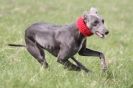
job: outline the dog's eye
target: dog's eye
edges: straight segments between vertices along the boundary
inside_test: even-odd
[[[95,20],[97,21],[94,21],[95,24],[99,23],[99,21]]]
[[[102,18],[102,23],[104,23],[104,20]]]
[[[93,25],[95,26],[100,22],[97,20],[95,21],[94,21]]]

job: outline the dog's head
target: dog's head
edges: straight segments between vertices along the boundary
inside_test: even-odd
[[[90,29],[93,34],[95,34],[101,38],[104,38],[106,34],[107,35],[109,32],[106,28],[104,24],[104,20],[98,13],[97,9],[95,8],[91,8],[91,9],[83,14],[83,18],[85,23],[89,29]]]

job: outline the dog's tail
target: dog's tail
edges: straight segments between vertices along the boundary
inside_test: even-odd
[[[8,44],[8,46],[19,47],[27,47],[25,45],[17,44]]]

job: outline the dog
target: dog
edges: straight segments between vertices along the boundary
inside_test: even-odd
[[[109,32],[106,28],[104,24],[104,20],[99,14],[97,9],[92,7],[89,11],[87,11],[81,16],[73,23],[68,25],[58,25],[46,23],[37,23],[33,24],[25,30],[25,41],[26,45],[13,44],[9,44],[9,46],[15,46],[22,47],[26,47],[27,51],[45,68],[48,68],[48,64],[46,60],[44,50],[48,51],[50,53],[56,57],[57,57],[57,62],[58,62],[63,65],[65,66],[63,67],[70,69],[68,70],[80,71],[81,69],[85,71],[85,72],[89,72],[89,70],[87,68],[74,58],[74,55],[78,53],[79,55],[84,56],[92,56],[99,57],[101,62],[101,68],[104,72],[107,68],[107,67],[104,54],[101,52],[89,49],[86,46],[87,37],[91,36],[95,34],[99,37],[102,38],[104,38]],[[74,62],[75,60],[76,65],[71,62],[70,62],[69,58],[71,58]]]

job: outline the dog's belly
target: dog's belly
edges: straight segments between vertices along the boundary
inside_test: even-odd
[[[47,36],[44,37],[40,36],[36,36],[35,39],[37,43],[50,53],[55,56],[57,56],[60,48],[59,49],[59,44],[57,44],[57,43],[53,37],[51,36],[45,37]]]

